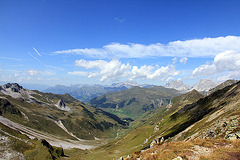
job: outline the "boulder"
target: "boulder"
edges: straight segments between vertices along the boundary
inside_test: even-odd
[[[177,158],[171,159],[174,160],[183,160],[182,157],[178,156]]]
[[[164,143],[164,137],[160,136],[156,138],[150,143],[150,148],[154,148],[152,147],[157,144],[158,145],[160,145]]]
[[[237,139],[237,135],[233,133],[232,134],[228,134],[228,139],[232,140],[236,140]]]

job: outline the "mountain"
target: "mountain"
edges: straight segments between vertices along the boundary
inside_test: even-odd
[[[172,159],[182,157],[182,159],[239,159],[239,153],[240,147],[239,143],[240,135],[240,81],[233,83],[228,81],[207,96],[194,89],[187,93],[181,95],[177,90],[157,86],[149,88],[133,87],[129,89],[117,92],[110,92],[96,98],[94,102],[99,108],[89,106],[79,101],[67,94],[62,95],[49,93],[45,93],[35,90],[28,90],[17,84],[7,84],[0,87],[0,135],[1,139],[0,146],[4,151],[0,152],[0,157],[6,157],[6,153],[11,153],[12,159],[23,159],[22,157],[29,159],[55,159],[59,158],[76,159],[95,159],[99,160],[122,159]],[[102,110],[100,108],[111,111],[128,118],[135,119],[130,125],[128,129],[127,122],[122,120],[117,116]]]
[[[43,138],[53,145],[57,146],[61,146],[81,148],[87,148],[91,145],[82,145],[88,142],[83,140],[91,140],[113,137],[116,135],[116,128],[126,127],[127,123],[116,116],[99,109],[87,105],[79,101],[67,94],[61,95],[62,94],[43,93],[39,91],[26,89],[16,83],[8,83],[0,87],[0,123],[18,131],[32,138]]]
[[[149,111],[153,111],[157,108],[162,107],[168,104],[169,104],[171,98],[172,98],[180,94],[177,90],[173,89],[169,89],[161,86],[157,86],[149,88],[145,88],[137,87],[138,86],[130,88],[130,89],[117,92],[110,92],[98,97],[92,99],[89,103],[93,106],[115,114],[121,117],[126,118],[130,118],[135,119],[140,116]]]
[[[113,87],[127,87],[125,88],[129,89],[135,86],[139,86],[136,82],[130,81],[128,81],[126,82],[114,83],[110,86]]]
[[[172,110],[178,109],[188,104],[190,104],[199,100],[199,99],[204,97],[204,95],[196,90],[194,88],[193,90],[189,92],[173,98],[170,103],[167,107],[171,109]]]
[[[201,79],[200,81],[195,84],[195,85],[191,87],[185,84],[180,80],[175,80],[171,81],[166,84],[166,88],[171,88],[175,89],[184,93],[189,92],[189,91],[194,89],[200,92],[204,92],[204,93],[209,91],[211,89],[217,86],[219,83],[211,81],[210,79]]]
[[[219,85],[219,83],[211,81],[210,79],[202,79],[191,88],[193,89],[197,89],[195,90],[202,92],[200,91],[205,91],[206,92],[212,88],[217,87],[215,86]]]
[[[171,81],[166,84],[166,88],[172,88],[177,90],[183,92],[190,90],[191,87],[185,84],[180,80],[174,80],[172,81]]]
[[[210,94],[218,90],[222,89],[227,86],[231,85],[239,81],[237,80],[228,80],[224,82],[209,90],[208,93],[209,94]]]
[[[235,139],[240,139],[239,129],[240,123],[240,82],[237,82],[214,92],[207,96],[205,96],[195,90],[192,91],[174,98],[171,100],[172,104],[159,112],[154,113],[150,118],[148,117],[141,119],[139,124],[135,122],[131,127],[131,130],[121,137],[107,144],[93,150],[84,156],[85,159],[103,159],[102,156],[106,159],[115,159],[121,157],[128,157],[123,159],[136,159],[141,157],[141,159],[172,159],[180,156],[186,159],[197,159],[200,157],[203,159],[220,159],[226,157],[231,158],[238,157],[240,147],[238,141],[231,141]],[[239,148],[236,151],[235,148]]]
[[[142,84],[144,85],[139,85],[135,82],[129,81],[131,82],[126,81],[128,82],[114,83],[109,86],[105,85],[101,85],[97,84],[93,85],[84,84],[70,85],[72,86],[57,85],[53,87],[48,88],[42,91],[48,93],[63,94],[67,93],[74,97],[75,98],[83,102],[87,102],[92,99],[98,96],[100,96],[106,93],[111,92],[116,92],[124,90],[129,89],[135,86],[139,86],[145,88],[149,88],[155,85]]]
[[[114,92],[123,90],[128,89],[123,85],[111,86],[95,85],[80,84],[76,85],[68,86],[61,85],[57,85],[44,90],[42,91],[48,93],[63,94],[67,93],[69,94],[75,98],[83,102],[87,102],[91,99],[98,96],[102,95],[108,92]]]

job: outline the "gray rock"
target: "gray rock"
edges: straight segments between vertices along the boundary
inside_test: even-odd
[[[160,136],[156,138],[150,143],[150,148],[154,148],[152,147],[157,144],[160,145],[164,143],[164,137]]]
[[[232,133],[233,134],[228,134],[228,139],[232,140],[236,140],[237,138],[236,134]]]

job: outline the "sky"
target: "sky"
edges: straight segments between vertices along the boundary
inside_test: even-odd
[[[142,84],[164,85],[171,80],[180,80],[189,85],[193,85],[201,79],[209,79],[220,82],[230,79],[240,79],[240,0],[234,0],[134,0],[20,0],[0,0],[0,82],[13,82],[29,84],[39,84],[53,86],[59,84],[65,85],[84,84],[101,84],[108,85],[119,82],[132,81]]]

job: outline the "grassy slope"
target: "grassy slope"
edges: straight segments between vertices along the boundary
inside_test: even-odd
[[[186,94],[175,98],[178,99],[183,99],[185,100],[181,103],[177,103],[171,107],[175,109],[173,109],[159,108],[157,112],[151,116],[147,114],[145,117],[140,120],[134,121],[133,123],[128,130],[122,130],[123,133],[124,131],[124,135],[122,138],[120,133],[120,138],[119,138],[108,143],[107,144],[93,150],[89,153],[83,156],[84,159],[111,159],[118,158],[125,155],[129,155],[137,151],[142,149],[146,146],[158,135],[155,131],[154,129],[156,125],[160,126],[159,123],[168,123],[169,125],[166,125],[159,129],[163,131],[169,128],[169,126],[175,123],[173,122],[167,122],[170,121],[168,117],[173,111],[178,109],[181,105],[192,103],[193,101],[197,100],[203,96],[199,92],[193,94],[193,93]],[[165,118],[165,122],[161,121],[161,120]],[[148,141],[145,140],[148,139]]]
[[[131,154],[142,149],[146,146],[156,137],[160,135],[166,138],[173,138],[193,124],[192,128],[190,128],[183,134],[179,134],[182,135],[176,139],[183,140],[188,138],[194,134],[204,130],[211,126],[214,122],[224,117],[236,115],[239,116],[240,110],[240,103],[239,99],[240,95],[240,82],[231,86],[225,88],[219,91],[215,92],[209,96],[199,99],[196,103],[189,104],[196,99],[189,96],[189,100],[185,106],[186,102],[187,101],[183,101],[183,104],[175,103],[172,108],[156,114],[151,118],[145,121],[144,123],[121,138],[114,141],[94,150],[91,154],[85,155],[86,159],[96,159],[100,158],[104,155],[105,159],[110,159],[117,158]],[[159,129],[154,131],[155,126],[157,125]],[[148,142],[144,144],[144,143],[148,137]],[[171,139],[167,140],[171,142]],[[177,97],[180,99],[182,97]],[[209,121],[208,123],[207,118]]]
[[[12,105],[25,115],[18,116],[14,114],[4,114],[4,116],[14,121],[32,128],[46,132],[66,138],[73,139],[73,137],[66,133],[63,129],[56,125],[54,121],[61,120],[65,127],[71,132],[75,135],[82,139],[94,139],[94,137],[103,138],[116,136],[116,129],[120,127],[125,124],[125,123],[118,118],[110,114],[106,114],[102,111],[86,105],[83,103],[75,99],[68,94],[61,95],[59,94],[43,93],[38,91],[34,91],[31,95],[35,98],[31,98],[36,103],[30,103],[25,100],[19,99],[15,99],[9,96],[5,96]],[[55,105],[60,100],[58,99],[62,99],[67,106],[71,108],[70,112],[63,111],[58,109]]]
[[[169,103],[170,99],[179,94],[176,90],[172,89],[168,89],[160,86],[157,87],[145,88],[136,87],[118,92],[111,92],[95,98],[90,101],[90,104],[94,106],[94,107],[101,108],[107,111],[115,114],[119,116],[124,118],[129,117],[133,119],[136,119],[148,111],[153,110],[160,107],[161,106],[167,105]],[[161,105],[161,101],[162,99],[162,103]]]

